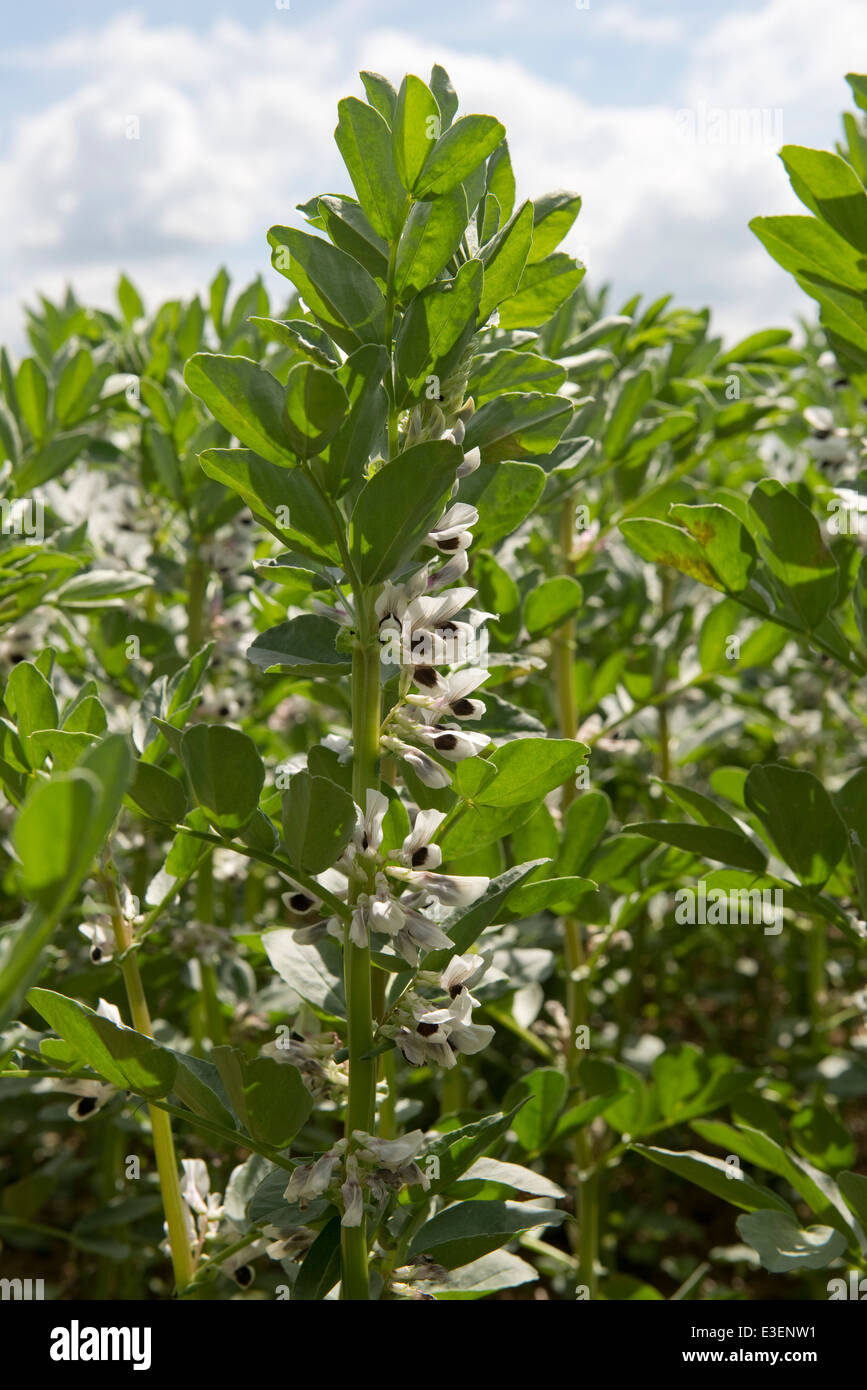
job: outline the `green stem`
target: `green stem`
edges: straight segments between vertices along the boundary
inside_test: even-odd
[[[597,1178],[587,1175],[592,1159],[588,1137],[583,1127],[574,1136],[573,1154],[576,1171],[575,1208],[579,1223],[580,1238],[577,1283],[587,1285],[591,1299],[597,1297],[596,1254],[598,1241]],[[577,1046],[577,1031],[587,1025],[587,984],[584,976],[585,956],[581,925],[575,918],[566,918],[563,922],[567,971],[567,1009],[569,1032],[567,1068],[571,1084],[577,1084],[583,1048]],[[578,726],[577,693],[575,678],[575,620],[569,620],[557,633],[553,643],[559,729],[563,738],[576,739]],[[575,498],[571,494],[563,502],[560,521],[560,551],[564,573],[571,573],[576,514]],[[564,818],[575,796],[575,783],[571,778],[561,790],[561,808]]]
[[[190,556],[187,567],[187,657],[192,657],[203,645],[205,630],[205,607],[207,588],[207,570],[196,544]]]
[[[192,1255],[188,1239],[170,1118],[165,1111],[148,1106],[152,1136],[173,1264],[176,1292],[182,1292],[193,1279]],[[135,952],[129,951],[131,935],[122,913],[116,881],[107,871],[103,877],[117,948],[123,955],[121,967],[134,1028],[141,1034],[153,1038],[153,1029]]]
[[[373,1050],[374,1040],[370,950],[351,941],[348,923],[345,932],[344,968],[347,1009],[347,1044],[349,1067],[349,1083],[344,1134],[351,1143],[354,1130],[372,1131],[375,1120],[376,1059],[365,1056]],[[356,591],[357,638],[353,652],[352,685],[353,745],[353,796],[359,808],[365,810],[367,790],[379,787],[380,651],[374,607],[367,591]],[[353,1300],[369,1300],[368,1260],[366,1219],[357,1227],[342,1228],[342,1298]],[[353,887],[353,898],[365,887],[360,884]]]

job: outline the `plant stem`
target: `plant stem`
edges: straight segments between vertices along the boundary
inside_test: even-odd
[[[181,1293],[193,1279],[192,1255],[188,1239],[170,1119],[165,1111],[148,1106],[156,1161],[171,1251],[176,1291]],[[107,871],[101,879],[106,892],[118,952],[124,953],[121,967],[134,1028],[147,1037],[153,1037],[152,1024],[135,951],[129,950],[133,938],[122,913],[116,879]]]
[[[379,788],[380,650],[372,598],[364,589],[356,592],[357,635],[352,667],[353,765],[353,797],[363,812],[366,808],[366,790]],[[347,1009],[347,1044],[349,1063],[349,1089],[344,1132],[351,1145],[353,1130],[373,1131],[375,1110],[376,1058],[365,1058],[374,1045],[370,947],[360,947],[350,939],[348,923],[345,930],[344,972]],[[342,1298],[363,1301],[369,1298],[366,1221],[363,1216],[360,1226],[342,1228]],[[365,887],[356,883],[351,891],[353,899]]]
[[[187,571],[187,656],[192,657],[201,647],[204,640],[205,618],[205,605],[207,589],[207,570],[196,544],[188,560]]]
[[[580,1239],[577,1283],[586,1285],[591,1299],[597,1297],[596,1254],[598,1239],[597,1200],[597,1178],[588,1174],[592,1157],[587,1134],[581,1127],[574,1138],[574,1158],[576,1170],[575,1208],[579,1223]],[[581,926],[574,917],[563,920],[567,973],[567,1009],[569,1032],[567,1068],[571,1084],[577,1083],[582,1051],[578,1046],[577,1029],[586,1027],[587,1015],[586,978],[577,978],[586,964]],[[563,738],[576,739],[578,725],[577,694],[574,671],[575,649],[575,621],[570,619],[557,633],[553,643],[559,728]],[[576,512],[575,495],[569,495],[563,502],[560,521],[560,547],[563,571],[571,574]],[[575,796],[575,783],[571,778],[561,789],[561,809],[564,817]]]

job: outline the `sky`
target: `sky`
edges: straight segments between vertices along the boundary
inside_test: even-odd
[[[70,282],[81,299],[109,307],[120,269],[129,275],[152,306],[161,298],[203,290],[221,263],[239,286],[259,271],[280,300],[288,287],[270,266],[265,231],[274,223],[302,222],[294,206],[317,193],[352,191],[333,142],[337,100],[345,94],[363,95],[357,72],[370,67],[398,82],[406,70],[426,78],[435,60],[449,69],[465,112],[491,112],[506,124],[520,198],[567,187],[583,195],[583,208],[565,246],[586,263],[589,286],[612,283],[614,308],[639,290],[650,299],[669,290],[682,305],[712,308],[714,325],[730,339],[771,324],[790,326],[812,306],[748,231],[751,216],[801,211],[776,153],[784,142],[830,149],[841,134],[840,111],[852,105],[844,73],[867,70],[867,0],[572,0],[171,0],[129,5],[112,0],[40,0],[39,5],[4,6],[0,75],[0,340],[22,349],[22,308],[38,291],[57,298]]]

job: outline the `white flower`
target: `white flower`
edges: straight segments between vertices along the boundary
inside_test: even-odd
[[[335,1169],[338,1165],[345,1146],[345,1140],[340,1140],[334,1147],[312,1163],[298,1165],[294,1170],[284,1193],[285,1200],[303,1207],[326,1191],[331,1186]]]
[[[382,739],[383,747],[387,748],[408,764],[423,783],[432,788],[441,788],[451,785],[451,779],[447,771],[431,757],[394,736],[387,736]]]
[[[403,908],[406,923],[394,939],[394,945],[403,958],[411,965],[417,966],[420,952],[453,948],[453,942],[435,923],[413,908],[408,906]]]
[[[118,1007],[106,1000],[100,997],[98,1001],[98,1006],[95,1012],[99,1016],[107,1019],[119,1027],[124,1027]]]
[[[804,409],[804,417],[813,432],[809,441],[810,452],[821,462],[840,463],[849,456],[851,442],[848,430],[836,427],[831,411],[825,407],[813,406]]]
[[[208,1168],[203,1159],[182,1159],[183,1176],[180,1186],[181,1195],[188,1209],[196,1219],[195,1224],[198,1240],[202,1243],[216,1236],[224,1211],[222,1197],[217,1193],[211,1193]]]
[[[363,1191],[358,1176],[358,1168],[357,1159],[351,1154],[346,1161],[346,1178],[341,1187],[341,1193],[344,1205],[344,1212],[341,1222],[342,1227],[355,1227],[360,1226],[364,1214]]]
[[[416,1156],[424,1143],[424,1132],[418,1129],[396,1139],[388,1140],[372,1135],[360,1130],[355,1130],[352,1137],[361,1145],[356,1155],[361,1161],[387,1168],[397,1169]]]
[[[77,929],[90,943],[90,958],[93,963],[104,963],[112,959],[116,946],[116,942],[110,919],[104,916],[96,919],[91,923],[83,923]]]
[[[422,707],[436,718],[450,713],[460,719],[478,719],[485,713],[485,704],[481,701],[468,698],[471,693],[488,678],[489,672],[477,667],[469,667],[451,674],[444,678],[431,667],[416,667],[413,672],[413,680],[426,693],[418,695],[412,694],[407,696],[407,702]]]
[[[449,1045],[461,1053],[475,1054],[488,1045],[494,1036],[494,1029],[489,1025],[472,1024],[471,1015],[474,1000],[464,989],[454,1000],[449,1011],[450,1016],[447,1024]]]
[[[365,853],[375,854],[382,845],[382,824],[389,805],[387,797],[380,791],[368,788],[365,794],[365,809],[363,814],[358,806],[356,806],[356,828],[354,834],[354,839],[358,849]]]
[[[481,458],[479,446],[474,448],[464,453],[463,460],[457,471],[457,478],[461,478],[468,475],[474,471],[480,466]]]
[[[81,1122],[87,1120],[97,1113],[118,1091],[115,1086],[95,1080],[79,1079],[52,1079],[50,1088],[79,1098],[68,1107],[67,1113],[74,1121]]]
[[[383,874],[377,873],[375,880],[376,893],[368,897],[368,914],[370,929],[393,937],[404,927],[406,918],[398,900],[392,897],[387,880]]]
[[[386,871],[392,876],[402,879],[410,886],[418,891],[432,895],[447,906],[469,906],[485,893],[491,880],[484,876],[459,876],[439,874],[423,870],[415,870],[389,866]]]
[[[406,867],[419,870],[438,868],[442,861],[442,854],[439,846],[430,843],[437,830],[445,818],[445,813],[434,809],[426,809],[418,812],[415,818],[412,830],[405,838],[398,856],[401,863]]]
[[[479,515],[476,508],[466,503],[456,503],[446,511],[422,543],[445,552],[466,550],[472,542],[472,533],[470,528],[478,523]]]
[[[488,963],[487,959],[480,955],[453,955],[439,981],[441,988],[454,1000],[465,992],[472,1006],[477,1006],[478,1002],[469,992],[470,981],[476,981],[484,972]]]

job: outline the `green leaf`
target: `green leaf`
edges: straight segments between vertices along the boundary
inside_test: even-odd
[[[129,327],[138,319],[143,317],[145,313],[144,304],[138,291],[125,274],[120,274],[116,291],[117,299],[125,322]]]
[[[810,772],[774,763],[751,768],[745,784],[745,797],[748,806],[758,817],[784,860],[797,876],[804,887],[816,892],[822,887],[847,849],[846,827],[821,782]]]
[[[97,396],[102,382],[95,370],[93,355],[85,348],[80,348],[65,364],[56,387],[54,407],[58,423],[63,426],[73,423],[81,418],[95,398],[91,393],[94,382]]]
[[[293,282],[311,311],[331,337],[348,353],[364,343],[383,344],[385,333],[385,300],[374,279],[353,257],[319,237],[290,228],[275,225],[267,233],[274,267]]]
[[[867,289],[867,272],[863,267],[863,261],[845,239],[827,225],[812,217],[799,216],[754,217],[749,225],[771,256],[785,269],[794,274],[807,292],[819,298],[818,287],[837,286],[845,290],[863,292]]]
[[[724,593],[726,587],[716,574],[700,545],[689,533],[669,523],[651,518],[633,518],[620,522],[620,530],[627,543],[641,558],[666,567],[672,568]]]
[[[526,879],[532,872],[549,861],[541,859],[528,861],[513,867],[491,880],[484,895],[468,909],[455,909],[441,923],[443,931],[451,938],[454,944],[451,950],[444,948],[439,951],[430,953],[425,959],[425,970],[442,972],[452,955],[469,951],[486,927],[497,920],[511,890]]]
[[[24,358],[20,364],[15,381],[15,388],[20,409],[24,422],[36,442],[40,443],[45,436],[48,396],[48,387],[45,374],[34,358]]]
[[[181,739],[180,756],[191,783],[196,800],[212,826],[222,834],[233,834],[244,827],[257,808],[265,776],[264,765],[252,739],[239,730],[220,724],[196,724],[187,730]]]
[[[834,1172],[855,1162],[856,1153],[855,1142],[837,1116],[819,1102],[801,1107],[791,1118],[790,1127],[792,1141],[799,1154],[824,1171]]]
[[[527,264],[516,294],[501,303],[499,310],[499,327],[504,330],[539,327],[548,321],[573,293],[584,277],[585,268],[565,253],[557,252],[536,263]]]
[[[507,141],[503,139],[488,161],[486,175],[486,191],[497,200],[502,220],[507,220],[511,215],[514,207],[516,187]]]
[[[370,71],[361,71],[360,76],[370,103],[383,117],[389,125],[393,119],[397,95],[393,86],[389,80],[380,74]]]
[[[362,207],[353,199],[331,195],[321,195],[318,200],[318,217],[314,225],[322,224],[332,242],[366,269],[373,278],[385,282],[387,276],[389,251],[388,243],[374,231]]]
[[[765,479],[756,485],[750,497],[750,510],[758,522],[755,534],[761,556],[776,580],[783,597],[790,604],[796,618],[810,631],[818,626],[836,600],[839,586],[839,573],[833,556],[824,543],[818,523],[811,512],[792,491],[773,479]]]
[[[335,644],[336,625],[326,617],[310,614],[304,614],[278,625],[259,635],[247,651],[247,657],[264,671],[283,671],[299,677],[338,675],[351,669],[351,661],[348,655],[337,651]]]
[[[392,128],[392,152],[398,175],[405,189],[412,190],[439,136],[441,123],[439,107],[434,95],[422,80],[411,74],[404,77],[397,97]]]
[[[575,876],[566,876],[555,878],[535,880],[520,886],[510,894],[507,909],[510,920],[527,917],[546,910],[562,915],[568,915],[580,901],[584,894],[597,889],[597,884],[592,880]]]
[[[36,666],[30,662],[21,662],[11,670],[4,697],[8,708],[16,721],[25,752],[29,752],[31,735],[38,730],[57,729],[59,721],[57,703],[51,686]],[[31,761],[31,766],[39,766]]]
[[[867,254],[867,196],[861,182],[850,164],[838,155],[830,152],[802,147],[786,145],[779,152],[798,196],[854,248],[863,255]]]
[[[532,511],[542,494],[546,480],[544,469],[529,462],[502,461],[495,464],[484,464],[461,480],[459,500],[476,507],[480,515],[479,521],[473,528],[474,547],[481,549],[489,548],[514,531]]]
[[[463,1183],[492,1184],[509,1187],[516,1191],[528,1193],[533,1196],[559,1200],[566,1196],[565,1191],[557,1184],[540,1174],[519,1164],[482,1157],[477,1160],[461,1175],[458,1191]]]
[[[559,442],[574,410],[571,404],[565,397],[537,392],[507,392],[481,406],[472,417],[466,431],[464,446],[467,451],[478,446],[482,451],[483,465],[507,460],[550,454]]]
[[[349,97],[338,102],[339,119],[335,139],[353,183],[359,201],[376,233],[388,242],[399,236],[405,200],[405,194],[396,170],[392,150],[392,138],[384,113],[354,97]]]
[[[653,380],[651,372],[645,368],[618,378],[619,389],[616,394],[605,432],[604,445],[606,456],[615,459],[625,452],[631,431],[653,393]]]
[[[233,1047],[220,1046],[213,1049],[212,1056],[235,1112],[252,1138],[277,1150],[286,1147],[302,1127],[312,1111],[313,1097],[304,1084],[299,1071],[289,1063],[262,1056],[249,1061]]]
[[[478,407],[506,392],[517,391],[537,391],[550,395],[556,395],[566,379],[566,370],[560,363],[538,353],[508,349],[503,349],[493,352],[482,352],[471,360],[468,390]]]
[[[720,827],[739,835],[744,834],[733,817],[709,798],[685,785],[659,780],[659,784],[663,789],[667,797],[702,825]]]
[[[172,1092],[182,1104],[203,1118],[211,1120],[222,1127],[235,1130],[239,1119],[232,1113],[231,1102],[216,1067],[210,1061],[171,1049],[177,1065]]]
[[[292,864],[310,873],[319,873],[334,864],[348,844],[355,826],[355,805],[350,795],[330,780],[301,771],[292,777],[282,799],[282,819],[285,845]]]
[[[524,607],[524,621],[529,635],[533,640],[549,635],[577,612],[583,604],[583,593],[580,583],[568,576],[560,576],[544,581],[528,593]]]
[[[287,928],[279,928],[263,933],[261,940],[271,965],[283,981],[302,998],[319,1010],[334,1017],[343,1018],[346,1013],[342,965],[342,953],[336,941],[326,938],[314,944],[306,945],[297,941],[294,930]]]
[[[459,246],[468,220],[466,196],[461,186],[439,200],[414,203],[404,226],[397,249],[395,268],[395,291],[399,300],[403,301],[427,287],[447,264]]]
[[[670,507],[670,514],[677,523],[684,526],[704,553],[714,571],[729,592],[738,593],[747,587],[756,559],[756,548],[751,536],[736,516],[725,507],[715,503],[710,505],[675,504]]]
[[[424,1289],[439,1301],[468,1301],[483,1297],[489,1293],[518,1286],[538,1280],[539,1274],[530,1263],[514,1254],[500,1249],[449,1273],[443,1279],[425,1280]]]
[[[460,447],[444,441],[431,441],[405,450],[392,462],[383,466],[363,487],[353,511],[350,526],[350,549],[362,583],[372,584],[395,575],[404,568],[444,510],[462,458]]]
[[[515,294],[524,271],[533,238],[533,203],[525,202],[491,240],[480,250],[480,257],[484,265],[484,281],[477,319],[479,325],[486,323],[493,311],[504,300]]]
[[[439,1177],[432,1177],[428,1191],[433,1196],[452,1187],[457,1181],[508,1129],[518,1109],[490,1115],[476,1122],[436,1137],[425,1149],[425,1159],[435,1157],[439,1165]],[[416,1201],[426,1200],[427,1194],[416,1192]]]
[[[431,71],[430,87],[436,98],[441,115],[443,129],[447,128],[451,123],[458,108],[458,99],[455,89],[447,72],[440,64],[434,64]]]
[[[510,1108],[522,1105],[512,1122],[512,1127],[525,1151],[529,1153],[538,1153],[543,1151],[554,1130],[566,1098],[568,1083],[565,1073],[554,1068],[537,1068],[511,1086],[505,1097],[504,1106]]]
[[[341,1231],[340,1217],[335,1215],[319,1232],[303,1259],[292,1292],[292,1301],[322,1301],[340,1279]]]
[[[587,746],[576,741],[565,739],[528,738],[513,741],[495,750],[490,760],[497,767],[498,775],[477,793],[475,800],[479,805],[496,807],[515,806],[536,798],[540,799],[564,783],[585,760],[589,752]]]
[[[632,1148],[660,1166],[749,1213],[761,1209],[772,1209],[792,1217],[791,1209],[785,1201],[770,1190],[759,1185],[742,1170],[719,1159],[693,1150],[674,1151],[633,1143]]]
[[[333,373],[308,363],[301,363],[291,370],[287,379],[284,423],[289,441],[294,452],[303,459],[322,452],[338,433],[349,406],[348,399],[342,385]]]
[[[100,570],[92,569],[73,576],[62,584],[56,592],[55,603],[72,612],[84,612],[108,606],[122,607],[122,600],[128,596],[151,586],[154,582],[151,576],[113,570]]]
[[[37,988],[28,993],[28,1002],[98,1075],[122,1090],[129,1090],[151,1099],[164,1097],[172,1090],[177,1064],[172,1054],[151,1039],[129,1028],[117,1025],[81,1004],[53,991]]]
[[[421,173],[411,189],[415,200],[424,200],[445,195],[464,181],[497,147],[505,134],[505,128],[493,117],[481,115],[469,115],[461,118],[445,131],[429,153]]]
[[[136,759],[128,799],[151,819],[170,824],[182,822],[187,812],[187,798],[182,782],[160,767]]]
[[[802,1228],[791,1213],[763,1210],[739,1217],[736,1224],[742,1239],[756,1249],[765,1268],[774,1273],[823,1268],[845,1251],[847,1244],[845,1236],[831,1227],[819,1225]]]
[[[538,199],[535,204],[532,246],[529,257],[529,264],[535,264],[553,252],[570,230],[578,215],[582,201],[580,196],[565,190],[557,190]]]
[[[285,390],[270,373],[247,357],[197,353],[186,363],[183,377],[190,390],[202,399],[216,419],[242,443],[269,461],[282,467],[291,467],[296,461],[291,450],[284,419]]]
[[[320,367],[337,369],[340,365],[340,360],[330,339],[323,329],[303,319],[279,320],[258,316],[251,316],[249,321],[261,327],[266,333]]]
[[[322,494],[304,469],[279,467],[246,449],[207,449],[200,456],[201,466],[207,475],[229,487],[238,494],[267,529],[295,551],[320,563],[333,564],[339,560],[334,518]]]
[[[47,907],[65,890],[74,889],[91,866],[80,854],[79,829],[92,819],[100,798],[100,790],[96,778],[76,768],[66,773],[55,774],[50,781],[37,783],[31,790],[15,822],[12,839],[21,865],[22,888],[27,896]]]
[[[623,827],[626,833],[641,835],[663,844],[671,845],[700,857],[722,862],[739,868],[761,872],[766,865],[766,856],[746,835],[716,826],[705,826],[657,821],[631,823]]]
[[[129,744],[122,735],[113,734],[85,753],[76,766],[32,787],[18,815],[13,830],[13,841],[22,866],[22,880],[25,893],[53,914],[59,914],[90,868],[119,810],[131,767]]]
[[[453,278],[436,281],[411,301],[398,331],[395,346],[396,397],[399,408],[403,409],[423,396],[430,376],[445,377],[466,346],[472,334],[485,272],[480,261],[470,258]]]
[[[867,1231],[867,1176],[848,1171],[839,1174],[837,1180],[839,1188],[862,1229]]]
[[[556,866],[558,875],[569,876],[579,874],[587,862],[605,831],[611,812],[611,807],[607,796],[601,791],[588,790],[582,792],[569,806],[566,814],[561,847]]]
[[[528,1230],[559,1224],[565,1217],[565,1212],[521,1203],[489,1201],[466,1201],[451,1205],[431,1218],[414,1237],[409,1249],[410,1256],[425,1254],[430,1255],[436,1263],[448,1269],[454,1269],[472,1262],[508,1243],[514,1236]]]

